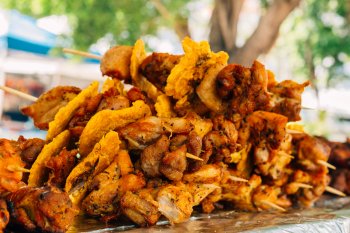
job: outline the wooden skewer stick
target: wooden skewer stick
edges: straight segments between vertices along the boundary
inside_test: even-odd
[[[325,166],[331,169],[336,170],[336,167],[333,165],[325,161],[321,160],[317,160],[317,163],[321,165]]]
[[[4,91],[17,96],[27,100],[35,102],[38,98],[35,97],[20,91],[4,86],[0,86],[0,89]]]
[[[271,207],[282,212],[286,212],[286,209],[285,209],[281,207],[276,204],[266,200],[263,200],[260,202]]]
[[[190,153],[186,153],[186,157],[189,158],[196,160],[203,161],[203,159]]]
[[[248,180],[243,178],[231,175],[228,177],[228,178],[234,181],[243,182],[248,182]]]
[[[304,132],[296,130],[290,129],[286,129],[286,133],[293,134],[303,134]]]
[[[65,53],[67,53],[81,56],[94,59],[101,60],[102,58],[102,57],[97,55],[81,51],[67,48],[64,48],[63,51]]]
[[[313,187],[314,186],[302,183],[297,182],[293,182],[293,184],[301,188],[312,189]]]
[[[278,151],[277,153],[282,156],[291,157],[289,158],[294,159],[294,156],[291,155],[284,151]]]
[[[328,186],[326,186],[325,190],[330,193],[340,196],[345,197],[346,195],[346,194],[332,187]]]
[[[12,172],[28,172],[29,174],[30,170],[16,165],[8,165],[7,167],[7,171],[8,170]]]

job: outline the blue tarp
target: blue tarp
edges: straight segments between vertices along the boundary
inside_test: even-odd
[[[7,40],[7,48],[17,50],[29,52],[38,54],[47,55],[52,48],[56,46],[57,42],[57,37],[56,35],[38,27],[36,23],[36,19],[25,15],[20,14],[18,11],[13,10],[6,12],[8,20],[8,29],[7,34],[4,35],[3,40]]]

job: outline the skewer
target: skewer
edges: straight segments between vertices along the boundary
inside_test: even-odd
[[[294,182],[292,183],[300,188],[312,189],[313,187],[314,186],[302,183],[296,182]]]
[[[326,186],[325,190],[330,193],[340,196],[345,197],[346,195],[346,194],[332,187],[328,186]]]
[[[294,156],[293,156],[289,154],[284,151],[278,151],[277,153],[282,156],[291,157],[289,158],[294,159]]]
[[[304,132],[296,130],[290,129],[286,129],[286,133],[293,134],[304,134]]]
[[[189,158],[196,160],[203,161],[203,159],[190,153],[186,153],[186,157]]]
[[[24,172],[29,173],[30,171],[31,170],[15,165],[8,165],[7,167],[7,171],[8,170],[12,172]]]
[[[321,160],[317,160],[317,163],[321,165],[323,165],[331,169],[336,170],[336,167],[333,165],[325,161]]]
[[[66,53],[77,55],[88,58],[96,59],[97,60],[101,60],[102,58],[102,57],[97,55],[81,51],[67,48],[65,48],[64,47],[63,52]]]
[[[3,86],[0,85],[0,89],[4,91],[12,94],[27,100],[35,102],[38,98],[35,97],[20,91],[13,89],[9,87]]]
[[[231,175],[228,177],[228,178],[234,181],[243,182],[248,182],[248,180],[243,178]]]
[[[282,212],[286,212],[286,209],[285,209],[281,207],[276,204],[266,200],[263,200],[260,202],[271,207]]]

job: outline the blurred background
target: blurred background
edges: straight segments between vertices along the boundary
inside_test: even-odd
[[[158,51],[178,54],[182,52],[181,41],[184,36],[189,36],[196,40],[208,40],[214,51],[224,50],[230,54],[230,62],[250,66],[253,60],[257,59],[274,72],[277,80],[291,79],[299,82],[310,80],[312,85],[306,89],[303,98],[303,123],[307,131],[313,134],[325,136],[332,140],[343,141],[350,135],[350,0],[159,0],[140,0],[110,1],[90,0],[80,1],[42,0],[0,0],[0,85],[5,85],[36,96],[57,85],[72,85],[85,88],[91,80],[103,80],[100,74],[98,61],[69,55],[62,53],[62,48],[71,48],[101,55],[111,46],[121,44],[131,45],[141,37],[145,42],[149,52]],[[9,94],[4,94],[1,90],[0,95],[1,122],[0,127],[0,137],[16,139],[21,134],[27,137],[45,137],[45,133],[34,129],[32,122],[20,113],[18,109],[30,103]]]

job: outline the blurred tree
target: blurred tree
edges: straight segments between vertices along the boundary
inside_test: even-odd
[[[112,33],[112,39],[114,43],[121,44],[133,44],[141,35],[150,34],[154,34],[159,26],[172,26],[177,29],[176,32],[183,36],[188,33],[186,20],[177,20],[179,19],[187,19],[188,11],[185,6],[187,2],[186,0],[176,0],[178,1],[164,0],[161,2],[157,0],[152,1],[142,0],[114,1],[89,0],[83,1],[40,0],[39,0],[2,0],[0,4],[9,9],[16,9],[23,13],[39,18],[53,14],[60,15],[67,15],[73,30],[72,36],[73,38],[73,43],[72,47],[79,49],[85,50],[100,38]],[[172,9],[170,13],[165,9]]]
[[[105,36],[110,32],[113,37],[109,37],[114,43],[123,44],[128,44],[132,43],[142,35],[149,34],[154,34],[158,27],[162,25],[170,26],[174,28],[180,39],[189,34],[187,20],[189,12],[185,5],[189,2],[185,0],[170,1],[172,0],[156,0],[102,1],[98,0],[76,1],[46,0],[3,0],[2,3],[8,8],[14,8],[26,14],[36,17],[41,17],[53,14],[64,14],[68,16],[71,25],[73,29],[73,47],[80,49],[86,49],[100,38]],[[266,6],[266,13],[262,16],[259,24],[256,30],[243,47],[239,48],[235,46],[237,30],[238,17],[243,4],[244,0],[216,0],[213,12],[210,39],[212,47],[216,50],[224,50],[229,52],[233,61],[244,64],[250,65],[252,60],[256,59],[259,54],[267,52],[273,44],[278,34],[278,30],[282,22],[287,16],[298,4],[300,0],[275,0],[270,4],[270,0],[262,0],[264,6]]]
[[[297,46],[300,57],[306,62],[299,67],[300,74],[305,74],[312,82],[317,93],[317,87],[328,87],[334,84],[341,79],[345,78],[349,78],[349,70],[346,75],[345,65],[350,63],[350,0],[306,0],[302,8],[303,13],[298,16],[295,21],[293,31],[296,38]]]
[[[226,50],[230,55],[230,61],[233,62],[249,66],[261,54],[267,53],[273,45],[278,36],[279,28],[288,15],[298,6],[301,0],[261,0],[261,3],[265,12],[261,17],[258,26],[250,37],[246,41],[242,47],[236,47],[237,27],[239,16],[245,0],[216,0],[211,21],[210,42],[214,50]]]

